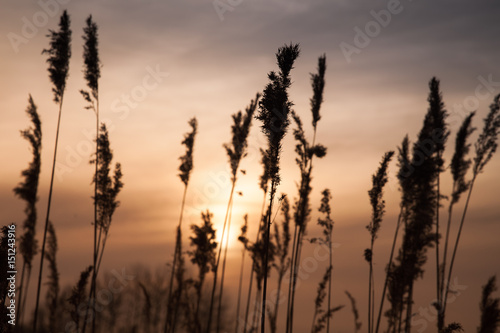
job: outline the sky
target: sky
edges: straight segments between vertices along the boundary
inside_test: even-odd
[[[70,13],[73,36],[70,72],[65,93],[51,218],[58,232],[61,281],[70,285],[92,258],[92,168],[89,164],[95,118],[78,91],[86,87],[82,72],[82,29],[89,14],[99,26],[99,50],[103,66],[100,87],[101,117],[108,126],[115,160],[122,164],[125,184],[111,229],[103,264],[106,270],[118,269],[140,263],[156,268],[169,262],[173,251],[174,231],[179,217],[183,186],[178,176],[179,158],[184,152],[181,142],[190,118],[197,116],[199,127],[194,154],[194,168],[188,191],[183,226],[187,244],[188,225],[201,222],[200,212],[211,209],[216,227],[222,224],[230,189],[229,166],[222,144],[230,141],[231,114],[244,109],[265,86],[268,72],[277,68],[274,54],[284,43],[300,43],[301,53],[293,69],[290,97],[309,137],[313,138],[309,100],[312,94],[309,73],[315,72],[319,55],[327,55],[326,86],[316,140],[328,148],[326,157],[314,163],[311,200],[312,215],[308,237],[321,234],[316,224],[321,190],[331,189],[335,243],[333,304],[349,304],[343,290],[349,290],[357,299],[364,331],[366,324],[367,265],[362,253],[369,244],[368,224],[371,212],[367,193],[372,177],[384,152],[396,149],[406,134],[414,141],[427,111],[428,81],[435,75],[440,81],[451,133],[445,159],[450,162],[455,132],[468,112],[476,111],[474,141],[492,100],[500,91],[498,3],[491,1],[298,1],[192,0],[163,2],[158,0],[104,1],[48,0],[21,2],[1,0],[0,24],[1,90],[0,153],[4,160],[0,169],[0,224],[22,223],[24,203],[12,194],[31,158],[28,144],[18,133],[29,125],[25,111],[29,94],[33,97],[42,121],[43,147],[38,209],[38,240],[46,207],[57,115],[42,49],[48,48],[47,30],[56,28],[62,9]],[[475,184],[454,271],[454,280],[460,291],[448,308],[449,320],[461,321],[466,331],[474,331],[479,321],[478,306],[481,288],[492,274],[499,274],[500,190],[500,157],[495,155]],[[236,238],[244,213],[250,214],[250,234],[254,234],[263,197],[257,181],[261,172],[259,149],[267,144],[258,122],[254,120],[249,139],[248,155],[241,164],[247,174],[241,175],[235,190],[244,194],[235,198],[231,239]],[[377,243],[375,261],[376,281],[382,281],[398,212],[399,195],[394,161],[389,168],[390,179],[385,191],[387,211]],[[434,293],[434,251],[430,251],[424,279],[418,281],[415,308],[416,332],[430,332],[435,326],[431,308]],[[312,318],[313,295],[327,264],[319,262],[301,284],[297,296],[302,307],[297,329],[309,329]],[[300,172],[295,163],[293,135],[288,134],[283,144],[282,181],[277,191],[296,199]],[[235,290],[241,248],[233,239],[229,250],[228,290]],[[334,320],[335,332],[352,332],[352,317],[347,307]],[[449,172],[443,174],[443,193],[449,193],[451,185]],[[307,245],[303,257],[314,258],[314,245]],[[463,209],[462,200],[455,211]]]

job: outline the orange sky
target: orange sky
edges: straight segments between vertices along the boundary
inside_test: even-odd
[[[494,95],[500,93],[499,47],[495,43],[500,28],[497,23],[500,7],[496,4],[441,1],[433,3],[401,1],[402,11],[393,15],[390,23],[348,62],[339,46],[342,42],[354,44],[356,29],[375,19],[371,12],[387,9],[387,1],[300,1],[243,2],[219,17],[212,3],[192,0],[167,3],[153,0],[115,1],[74,1],[64,6],[72,17],[73,54],[64,102],[52,215],[60,243],[59,259],[62,283],[73,283],[82,268],[91,262],[92,234],[92,196],[89,135],[94,127],[94,115],[88,110],[78,90],[86,87],[82,75],[82,26],[89,13],[99,25],[100,54],[103,65],[100,84],[101,116],[110,128],[110,138],[116,161],[122,162],[125,186],[120,196],[121,206],[116,212],[104,258],[105,269],[118,269],[141,262],[155,267],[167,263],[171,254],[183,187],[176,171],[184,148],[180,145],[189,118],[197,116],[200,130],[195,142],[194,169],[189,187],[184,224],[186,238],[189,224],[200,222],[200,211],[213,210],[216,226],[221,224],[230,189],[227,158],[221,144],[230,141],[231,114],[243,109],[267,81],[266,73],[276,68],[274,54],[278,47],[291,41],[300,43],[302,52],[293,71],[290,96],[311,137],[309,104],[311,93],[309,73],[315,71],[317,57],[326,52],[327,66],[325,95],[316,139],[328,148],[327,157],[314,163],[310,237],[321,232],[315,225],[321,190],[330,187],[333,197],[334,241],[339,244],[334,256],[334,304],[349,304],[343,290],[349,290],[357,298],[364,330],[366,326],[366,284],[368,268],[362,254],[370,239],[365,227],[371,217],[367,192],[383,152],[395,149],[406,133],[414,140],[427,110],[428,81],[435,75],[441,80],[444,102],[449,112],[452,132],[446,158],[450,160],[454,135],[465,110],[479,110],[474,123],[479,130]],[[29,124],[24,111],[31,92],[42,120],[43,145],[38,231],[45,213],[57,111],[41,50],[48,47],[47,30],[56,28],[60,9],[17,47],[10,42],[9,33],[23,35],[23,25],[44,9],[38,3],[3,3],[0,16],[1,94],[0,152],[4,158],[0,172],[0,195],[1,223],[22,222],[24,203],[14,197],[12,191],[31,158],[27,143],[18,133]],[[500,230],[500,158],[495,156],[477,180],[455,268],[458,283],[467,287],[449,308],[449,320],[458,319],[469,332],[477,327],[480,288],[491,275],[500,273],[498,234]],[[235,198],[232,229],[236,236],[245,213],[249,213],[252,234],[263,198],[257,182],[261,172],[258,149],[267,143],[256,120],[249,136],[249,154],[241,164],[247,175],[241,176],[236,189],[244,194]],[[375,264],[377,282],[382,280],[399,202],[394,162],[386,192],[387,212],[377,244]],[[295,162],[293,136],[285,137],[282,161],[282,183],[278,189],[295,199],[299,172]],[[325,269],[320,265],[298,290],[299,303],[304,305],[297,328],[309,329],[316,287]],[[430,257],[424,281],[419,281],[415,310],[428,308],[434,296],[434,251]],[[336,333],[352,331],[352,316],[346,308],[335,320]],[[231,249],[227,282],[236,280],[239,267],[239,246]],[[451,190],[448,172],[443,177],[445,195]],[[313,245],[305,247],[304,258],[314,253]],[[435,329],[432,322],[425,331]],[[486,88],[484,80],[493,82]]]

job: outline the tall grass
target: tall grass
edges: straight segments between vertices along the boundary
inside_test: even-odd
[[[176,239],[173,262],[167,297],[167,311],[164,328],[164,332],[166,333],[173,329],[174,325],[172,311],[174,311],[174,304],[172,291],[173,289],[173,283],[178,264],[182,268],[183,261],[182,254],[182,231],[181,231],[186,195],[191,173],[194,165],[193,160],[194,145],[198,126],[197,120],[194,116],[188,123],[191,128],[191,132],[186,133],[182,142],[182,144],[186,146],[186,151],[184,155],[180,157],[181,163],[179,167],[180,172],[179,177],[184,185],[183,198],[182,196],[181,210],[176,235]]]
[[[475,144],[475,155],[472,164],[472,178],[469,183],[467,196],[460,222],[457,237],[456,237],[448,271],[446,287],[444,290],[443,305],[443,323],[444,321],[446,312],[447,300],[450,289],[450,282],[452,275],[454,262],[456,257],[459,243],[462,231],[474,184],[479,174],[483,172],[484,168],[491,159],[496,151],[498,146],[497,142],[500,129],[500,94],[494,97],[493,103],[490,106],[490,110],[484,121],[483,131],[480,134]]]
[[[47,308],[49,309],[49,318],[48,326],[49,332],[56,332],[56,328],[58,327],[58,310],[59,285],[59,274],[56,257],[58,249],[57,238],[54,226],[50,221],[49,223],[48,234],[47,259],[49,266],[50,273],[48,279],[48,288],[47,292],[46,297]]]
[[[370,248],[365,250],[365,259],[369,264],[368,304],[368,332],[373,332],[374,321],[375,293],[375,284],[373,270],[373,261],[374,243],[381,225],[385,211],[385,202],[383,199],[383,189],[388,180],[387,172],[388,166],[394,154],[393,150],[385,153],[377,171],[372,177],[372,188],[368,192],[372,209],[372,215],[370,223],[366,227],[369,232],[371,237]]]
[[[39,303],[43,270],[43,265],[45,253],[45,247],[49,222],[51,207],[53,188],[58,143],[60,124],[64,95],[69,69],[69,62],[71,55],[71,40],[70,19],[68,14],[65,10],[60,17],[59,27],[59,31],[50,30],[48,36],[50,39],[50,48],[43,50],[42,54],[48,54],[49,74],[53,86],[52,90],[54,94],[54,102],[59,105],[59,109],[55,142],[52,168],[47,207],[41,252],[40,266],[38,278],[37,292],[33,324],[33,332],[37,332],[37,324]]]
[[[276,56],[279,69],[279,73],[271,71],[268,75],[269,82],[264,90],[262,99],[259,105],[259,113],[256,118],[263,122],[262,129],[268,140],[269,166],[269,177],[271,181],[271,186],[269,194],[269,204],[268,221],[266,222],[265,241],[264,249],[265,253],[263,295],[262,308],[261,333],[265,333],[265,318],[266,310],[268,265],[269,253],[271,215],[274,197],[278,186],[280,182],[279,165],[281,148],[282,150],[281,142],[286,133],[289,122],[288,116],[293,105],[288,98],[288,89],[291,85],[290,72],[296,59],[299,55],[299,44],[290,44],[279,48]]]
[[[25,178],[13,190],[16,196],[27,202],[25,207],[26,218],[23,224],[24,234],[21,235],[19,243],[19,250],[23,258],[23,264],[21,272],[21,281],[18,296],[18,311],[17,316],[19,320],[18,324],[22,324],[22,320],[27,297],[30,280],[33,259],[38,251],[38,243],[35,237],[36,233],[37,211],[36,206],[40,171],[41,169],[41,160],[42,136],[41,123],[36,106],[30,94],[26,111],[33,125],[25,130],[21,130],[21,136],[29,142],[32,150],[33,158],[27,169],[23,170],[21,174]]]
[[[227,153],[231,169],[232,183],[224,220],[219,248],[217,256],[210,305],[207,327],[207,333],[210,331],[217,284],[218,273],[224,241],[224,237],[228,237],[230,224],[229,214],[233,201],[233,195],[237,180],[237,175],[242,158],[246,155],[247,141],[252,122],[254,112],[261,94],[257,93],[255,99],[251,100],[250,104],[246,107],[244,114],[240,111],[232,116],[233,124],[231,127],[232,138],[231,143],[223,145]],[[224,255],[219,298],[219,304],[216,327],[218,332],[220,328],[220,305],[222,300],[223,288],[223,283],[225,272],[225,261],[226,255]],[[227,252],[228,241],[225,242]]]
[[[492,276],[488,281],[484,287],[483,285],[482,295],[480,305],[480,310],[481,314],[480,321],[480,325],[477,330],[478,333],[495,333],[500,325],[500,298],[493,298],[492,294],[497,291],[496,280],[496,276]]]
[[[101,75],[100,71],[101,65],[98,49],[98,28],[96,23],[92,19],[91,14],[86,21],[86,25],[83,30],[84,50],[83,54],[84,62],[84,68],[83,72],[89,91],[83,90],[79,90],[83,97],[88,104],[85,108],[93,111],[96,116],[96,135],[95,139],[96,147],[95,176],[98,172],[99,158],[97,153],[98,149],[99,127],[99,79]],[[94,199],[94,234],[93,257],[93,266],[97,268],[98,252],[98,234],[97,236],[98,228],[98,213],[97,200]],[[89,304],[93,298],[95,303],[95,288],[97,269],[92,271],[91,285],[89,297]],[[98,182],[94,181],[94,198],[97,197],[98,186]],[[93,316],[92,323],[92,332],[95,332],[95,320],[96,316]],[[87,320],[83,326],[83,332],[85,332]]]
[[[194,251],[189,252],[192,263],[198,265],[198,281],[195,282],[195,286],[197,298],[194,319],[196,332],[201,332],[202,330],[199,316],[199,312],[202,294],[203,286],[206,274],[210,271],[214,272],[216,260],[216,253],[215,251],[217,247],[216,237],[216,233],[211,220],[214,215],[207,210],[207,212],[201,214],[203,222],[201,226],[191,225],[191,229],[193,233],[193,237],[190,237],[191,244],[194,248]]]
[[[292,111],[292,115],[297,127],[294,131],[294,137],[297,142],[295,150],[298,156],[296,160],[300,170],[301,178],[299,188],[299,196],[294,205],[294,216],[295,226],[292,247],[291,282],[289,286],[286,332],[293,332],[294,306],[297,278],[302,248],[303,239],[310,213],[309,200],[309,196],[312,189],[311,186],[312,162],[314,157],[323,158],[326,153],[326,147],[316,143],[317,122],[321,119],[320,110],[323,100],[323,90],[325,85],[326,57],[321,55],[318,60],[317,74],[311,74],[311,80],[313,92],[313,96],[310,101],[312,117],[313,133],[312,145],[310,144],[305,135],[300,117],[296,113]]]

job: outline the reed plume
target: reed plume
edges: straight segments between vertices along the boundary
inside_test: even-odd
[[[290,44],[279,48],[276,54],[277,61],[280,72],[278,73],[271,71],[268,75],[269,82],[265,88],[263,93],[263,97],[259,104],[259,113],[256,118],[262,121],[262,129],[268,140],[268,146],[267,151],[269,155],[269,177],[271,184],[269,204],[270,210],[272,210],[274,197],[278,186],[280,182],[279,166],[281,147],[281,142],[286,133],[289,122],[288,116],[294,104],[288,100],[288,89],[291,85],[290,74],[291,69],[300,52],[298,44]],[[267,263],[265,266],[262,308],[261,332],[264,333],[265,329],[265,323],[267,288]],[[271,214],[269,212],[266,227],[265,239],[266,259],[268,257],[270,238],[270,222]]]
[[[98,49],[98,28],[96,23],[92,19],[91,14],[86,21],[86,25],[83,30],[84,50],[83,54],[84,62],[84,68],[83,72],[89,91],[83,90],[79,90],[83,97],[88,104],[85,108],[93,111],[96,116],[96,153],[98,150],[99,126],[99,95],[98,82],[101,75],[100,71],[101,65]],[[94,234],[93,257],[93,266],[97,268],[98,250],[97,246],[98,242],[97,237],[98,228],[97,221],[97,203],[94,199]],[[92,271],[91,287],[89,297],[89,304],[95,298],[96,280],[97,269]],[[99,162],[98,160],[99,156],[96,154],[95,173],[97,175]],[[94,181],[94,197],[97,196],[98,183]],[[92,332],[95,332],[95,320],[96,316],[93,316],[92,325]],[[83,332],[85,332],[87,322],[85,321],[83,328]]]
[[[70,315],[75,325],[76,332],[78,332],[80,325],[80,319],[86,320],[86,317],[81,318],[80,308],[82,304],[84,304],[86,297],[86,289],[89,277],[94,267],[90,266],[80,273],[80,277],[77,283],[73,288],[70,296],[67,301],[71,306]]]
[[[293,319],[296,282],[300,260],[303,239],[310,213],[309,202],[309,195],[312,189],[310,185],[311,181],[312,165],[312,161],[315,155],[320,158],[325,156],[326,152],[326,148],[316,143],[317,122],[321,119],[320,110],[323,100],[323,91],[325,84],[326,58],[323,54],[318,60],[317,74],[311,74],[311,83],[313,91],[313,96],[310,100],[313,130],[313,139],[311,145],[306,139],[300,118],[296,113],[292,111],[292,116],[297,126],[294,130],[294,137],[297,142],[295,151],[299,157],[295,159],[301,173],[301,179],[299,187],[299,197],[294,206],[294,216],[295,224],[294,235],[292,245],[291,278],[291,282],[289,285],[289,290],[287,310],[287,319],[286,332],[293,332]],[[329,330],[329,319],[327,325]]]
[[[497,141],[500,130],[500,94],[494,97],[493,103],[490,106],[490,110],[484,121],[483,129],[478,138],[475,144],[475,155],[472,162],[472,178],[469,183],[467,196],[464,208],[462,214],[458,232],[455,242],[448,271],[446,287],[443,293],[443,323],[446,312],[447,299],[450,288],[450,282],[452,274],[453,266],[456,256],[459,242],[463,228],[465,218],[469,204],[471,195],[475,181],[479,174],[483,172],[486,165],[491,159],[496,151],[498,145]]]
[[[330,265],[323,276],[323,277],[318,286],[316,299],[315,300],[315,309],[313,317],[313,321],[311,331],[311,333],[318,333],[322,331],[325,327],[327,319],[331,317],[336,312],[340,310],[344,307],[343,305],[332,308],[323,309],[323,303],[327,294],[326,290],[327,288],[327,282],[329,281],[332,269]]]
[[[357,307],[355,298],[346,290],[345,292],[351,304],[351,310],[353,314],[354,320],[354,332],[357,333],[361,328],[362,324],[359,320],[359,313]]]
[[[59,109],[54,150],[53,160],[47,207],[41,252],[40,266],[38,278],[38,282],[33,325],[33,332],[37,332],[37,325],[39,302],[43,269],[43,264],[45,252],[45,247],[49,222],[52,197],[55,168],[56,162],[59,132],[62,109],[64,93],[69,69],[69,62],[71,55],[71,41],[70,18],[65,10],[60,17],[59,27],[59,31],[49,30],[50,48],[42,50],[42,54],[48,54],[49,76],[53,84],[54,102],[59,105]]]
[[[478,333],[495,333],[500,325],[500,298],[493,298],[492,294],[497,291],[496,282],[496,276],[492,276],[488,281],[486,285],[483,286],[482,292],[482,296],[480,304],[481,317],[480,318],[480,325],[477,330]]]
[[[206,213],[202,212],[201,215],[203,222],[201,226],[191,225],[191,229],[194,236],[190,237],[191,244],[194,248],[194,251],[188,252],[191,257],[191,263],[198,265],[198,280],[194,284],[197,296],[197,299],[195,313],[195,320],[196,332],[201,332],[201,325],[199,315],[199,311],[205,277],[208,272],[215,270],[215,264],[217,243],[216,238],[216,231],[213,227],[211,219],[213,218],[213,214],[208,211]]]
[[[383,189],[388,180],[387,172],[388,166],[394,154],[393,150],[385,153],[377,171],[372,177],[372,188],[368,191],[371,207],[372,205],[372,215],[370,223],[366,227],[369,232],[371,237],[370,248],[365,250],[365,259],[369,264],[368,312],[368,332],[373,332],[374,326],[375,295],[374,292],[375,284],[373,270],[373,253],[374,245],[385,211],[385,202],[383,199]]]
[[[246,156],[247,141],[253,118],[260,96],[257,92],[255,99],[251,100],[250,104],[246,107],[244,116],[240,111],[232,116],[233,124],[231,127],[232,139],[230,144],[223,145],[227,153],[231,169],[232,177],[232,185],[224,222],[220,244],[219,252],[216,263],[216,269],[215,278],[217,275],[224,236],[226,237],[225,249],[224,252],[219,294],[216,330],[218,333],[220,330],[220,319],[225,272],[225,268],[229,238],[229,232],[231,221],[231,213],[233,205],[233,195],[237,179],[236,175],[242,158]],[[211,314],[212,310],[209,312],[209,324],[206,329],[210,330]],[[211,303],[211,310],[213,305],[213,299]],[[216,286],[216,278],[213,285]]]
[[[180,143],[186,147],[185,154],[179,158],[181,161],[179,168],[180,173],[178,175],[184,185],[184,190],[182,200],[180,216],[176,234],[176,239],[173,262],[167,297],[167,312],[165,320],[164,331],[166,333],[172,331],[174,327],[174,322],[175,314],[173,312],[176,307],[174,303],[174,298],[172,293],[174,278],[179,267],[180,274],[176,274],[178,278],[182,278],[184,260],[182,256],[182,230],[181,228],[186,197],[190,176],[194,165],[193,161],[194,145],[198,126],[197,119],[194,117],[187,122],[191,128],[191,132],[186,133],[184,136],[184,140]],[[180,297],[180,288],[178,288],[179,293],[175,298],[177,301]]]
[[[21,136],[30,143],[33,159],[29,164],[27,169],[23,170],[21,174],[24,180],[17,185],[13,190],[16,196],[17,196],[26,202],[26,206],[25,210],[26,218],[23,224],[23,228],[24,232],[19,239],[19,251],[23,258],[23,264],[21,274],[21,283],[19,288],[18,301],[18,310],[17,317],[21,323],[23,318],[24,308],[26,301],[30,279],[33,259],[38,251],[38,242],[35,237],[36,233],[37,211],[36,206],[40,172],[41,168],[41,160],[42,136],[41,123],[36,106],[30,94],[28,101],[29,104],[26,111],[33,125],[26,129],[21,131]]]
[[[453,207],[459,200],[462,194],[469,188],[470,182],[466,181],[465,177],[469,169],[472,162],[468,158],[468,154],[470,149],[470,145],[467,141],[469,137],[475,129],[472,126],[472,119],[476,113],[472,111],[464,120],[456,136],[455,145],[455,151],[451,161],[450,167],[453,180],[451,199],[448,206],[448,217],[442,262],[440,266],[440,276],[441,280],[439,284],[438,283],[440,297],[435,305],[435,306],[438,311],[438,330],[442,330],[444,326],[444,307],[443,302],[445,298],[444,294],[445,272],[447,261],[450,230],[452,218]]]
[[[313,238],[309,241],[312,243],[319,243],[328,247],[329,253],[329,264],[328,269],[332,272],[333,270],[332,245],[332,234],[334,222],[331,217],[331,210],[330,201],[332,197],[329,189],[324,189],[322,193],[321,205],[320,206],[319,211],[324,214],[324,218],[318,218],[318,225],[322,227],[323,237],[317,238]],[[331,307],[332,279],[332,274],[331,272],[328,277],[328,297],[327,308],[330,309]],[[330,315],[326,319],[326,327],[328,333],[330,326]]]

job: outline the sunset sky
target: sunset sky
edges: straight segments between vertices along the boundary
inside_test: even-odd
[[[327,54],[326,88],[316,140],[329,148],[326,157],[314,162],[311,202],[312,213],[308,238],[321,234],[316,224],[322,189],[329,188],[333,196],[334,240],[333,305],[346,304],[346,308],[334,316],[334,332],[353,332],[353,320],[344,290],[349,290],[358,301],[363,328],[366,332],[368,266],[362,255],[369,242],[368,224],[371,214],[367,191],[383,153],[396,149],[406,134],[414,141],[427,111],[428,81],[434,76],[440,79],[444,102],[448,111],[451,134],[445,157],[449,165],[457,128],[467,113],[476,109],[474,141],[495,95],[500,93],[499,3],[491,1],[349,1],[345,0],[199,1],[120,0],[92,1],[46,0],[25,2],[0,0],[0,58],[1,93],[0,152],[3,161],[0,171],[0,224],[22,223],[24,204],[11,190],[21,181],[21,172],[32,159],[28,144],[18,133],[30,124],[25,112],[29,93],[33,96],[41,118],[43,135],[42,172],[40,178],[37,233],[40,243],[46,207],[57,115],[43,50],[48,47],[47,30],[56,28],[63,9],[68,9],[73,37],[70,70],[64,101],[51,215],[59,240],[58,258],[62,284],[73,284],[92,259],[92,168],[88,162],[93,151],[92,137],[95,130],[95,115],[86,106],[78,90],[86,88],[82,73],[82,30],[89,13],[99,26],[99,50],[103,66],[99,89],[101,117],[110,129],[110,139],[115,161],[122,163],[125,186],[119,197],[121,204],[115,214],[103,263],[105,270],[120,269],[139,263],[155,268],[170,262],[174,247],[174,234],[180,211],[183,186],[178,176],[179,157],[185,152],[181,142],[190,118],[197,116],[199,127],[194,154],[194,168],[189,186],[183,228],[186,247],[191,223],[200,223],[200,212],[211,209],[217,229],[222,225],[230,189],[229,166],[223,144],[230,141],[231,114],[244,109],[257,92],[264,90],[268,72],[277,69],[274,54],[284,43],[300,43],[301,53],[292,72],[290,96],[311,140],[312,132],[309,99],[312,95],[309,73],[316,72],[318,55]],[[468,333],[475,330],[479,322],[480,289],[491,275],[500,274],[500,157],[497,153],[478,178],[474,188],[454,271],[460,294],[448,308],[448,321],[460,321]],[[245,213],[249,214],[251,240],[255,232],[263,196],[257,182],[261,172],[259,149],[267,144],[256,119],[251,130],[248,150],[236,188],[244,194],[235,197],[227,285],[232,292],[237,286],[241,246],[235,241]],[[376,246],[374,262],[377,284],[383,279],[399,207],[396,162],[392,162],[385,192],[387,211]],[[415,318],[420,321],[414,332],[435,332],[433,317],[423,315],[435,297],[435,253],[430,251],[424,279],[416,283]],[[316,288],[328,264],[322,262],[299,287],[297,333],[310,329]],[[300,173],[295,161],[293,136],[289,133],[285,139],[281,163],[283,179],[277,191],[296,199]],[[450,194],[451,177],[448,170],[442,176],[444,195]],[[303,258],[314,254],[314,245],[305,244]],[[463,207],[463,199],[455,209],[457,218]],[[34,275],[38,275],[39,255],[35,259]],[[271,289],[276,286],[273,271]]]

